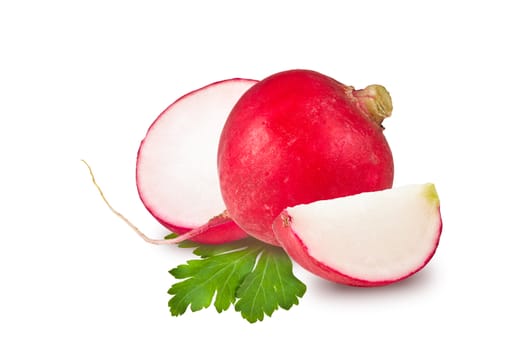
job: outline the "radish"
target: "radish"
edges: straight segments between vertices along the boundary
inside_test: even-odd
[[[275,74],[254,85],[242,95],[232,110],[224,126],[220,139],[218,151],[218,170],[221,192],[229,215],[244,231],[258,239],[274,245],[280,245],[272,230],[273,219],[286,207],[365,192],[386,189],[392,187],[394,170],[391,151],[383,133],[382,121],[391,114],[392,104],[389,94],[381,85],[371,85],[362,90],[356,90],[320,73],[308,70],[291,70]]]
[[[139,148],[136,164],[136,184],[140,198],[147,210],[165,227],[177,233],[183,233],[199,228],[198,234],[190,239],[200,243],[217,244],[244,238],[246,234],[225,214],[225,205],[221,196],[216,166],[216,154],[221,131],[227,117],[234,104],[246,90],[255,84],[256,80],[242,79],[230,79],[211,84],[185,95],[177,100],[161,113],[149,128]]]
[[[288,254],[299,264],[320,277],[339,283],[358,286],[377,286],[399,281],[415,273],[425,266],[433,256],[438,245],[442,228],[439,199],[434,184],[401,186],[397,188],[322,201],[286,208],[276,219],[273,226],[276,237]]]

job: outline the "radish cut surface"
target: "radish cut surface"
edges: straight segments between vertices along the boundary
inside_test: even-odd
[[[141,200],[150,213],[161,223],[169,229],[181,233],[205,224],[213,217],[225,212],[225,205],[221,196],[218,178],[216,161],[219,138],[224,124],[232,107],[244,92],[257,81],[246,79],[231,79],[214,83],[183,96],[163,111],[150,127],[139,148],[136,167],[136,183]],[[204,233],[194,239],[203,243],[219,243],[245,237],[244,233],[231,221],[224,232],[215,232],[215,237],[211,237],[214,232]]]
[[[432,258],[438,244],[442,226],[438,196],[433,183],[432,184],[409,185],[392,189],[321,201],[287,208],[275,221],[274,228],[277,237],[289,254],[299,263],[318,275],[340,283],[367,286],[387,284],[407,277],[419,270]]]

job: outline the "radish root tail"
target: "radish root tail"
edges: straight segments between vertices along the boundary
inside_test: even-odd
[[[128,219],[110,204],[96,180],[91,166],[84,159],[80,160],[86,165],[90,174],[92,182],[96,188],[101,198],[114,215],[121,219],[126,224],[147,243],[158,245],[163,245],[176,244],[195,237],[213,227],[228,222],[230,219],[226,212],[223,213],[212,218],[205,224],[199,227],[195,228],[172,239],[154,239],[149,237]]]

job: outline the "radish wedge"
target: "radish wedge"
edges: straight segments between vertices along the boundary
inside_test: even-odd
[[[177,100],[158,116],[148,130],[139,147],[136,165],[136,184],[140,198],[146,208],[163,226],[176,233],[184,233],[204,225],[212,218],[218,216],[226,216],[225,205],[221,196],[216,165],[217,151],[220,134],[231,109],[242,94],[257,81],[237,78],[216,82],[187,94]],[[190,239],[197,242],[208,244],[219,244],[246,237],[245,233],[229,218],[218,225],[211,225],[209,229]]]
[[[442,228],[439,199],[434,184],[418,184],[321,201],[287,208],[276,219],[273,226],[276,237],[287,252],[295,261],[316,275],[338,283],[359,286],[379,286],[402,280],[423,268],[433,256],[438,245]]]

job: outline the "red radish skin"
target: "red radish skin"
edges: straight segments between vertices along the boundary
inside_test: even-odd
[[[248,236],[227,215],[220,191],[216,166],[216,154],[221,130],[231,109],[243,93],[258,81],[248,79],[234,78],[213,83],[182,96],[163,111],[150,126],[138,150],[136,165],[136,183],[139,197],[146,208],[158,222],[171,231],[181,234],[189,232],[198,232],[197,236],[191,236],[191,240],[205,244],[219,244],[240,239]],[[160,245],[160,240],[150,240]]]
[[[382,120],[392,112],[392,104],[388,92],[381,86],[373,85],[361,90],[356,90],[320,73],[307,70],[291,70],[272,75],[250,88],[238,101],[228,117],[221,135],[218,153],[218,169],[221,191],[230,217],[248,234],[269,244],[278,245],[271,226],[275,218],[284,208],[298,204],[388,188],[392,186],[394,169],[391,151],[383,133]]]
[[[204,244],[221,244],[245,238],[248,236],[241,228],[225,214],[222,215],[226,216],[222,220],[216,221],[216,224],[212,224],[214,219],[209,220],[210,226],[203,231],[190,238],[185,238],[192,241]],[[194,227],[190,228],[172,225],[164,221],[160,218],[156,218],[156,220],[170,231],[180,234],[186,234],[191,231],[198,229],[200,227]]]

